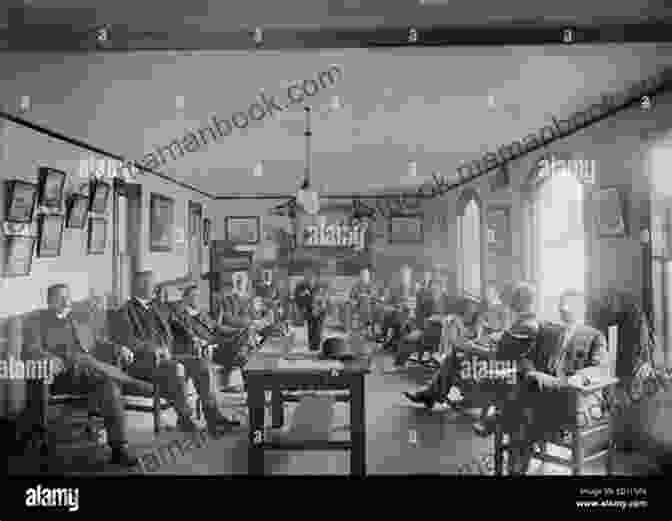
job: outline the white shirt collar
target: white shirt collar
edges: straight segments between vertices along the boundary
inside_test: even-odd
[[[58,311],[56,314],[57,318],[62,320],[67,319],[71,312],[71,310],[72,309],[68,308],[63,311],[59,313]]]
[[[199,314],[199,310],[194,307],[190,306],[185,306],[187,313],[191,316],[195,316]]]
[[[134,297],[136,301],[140,303],[145,309],[148,309],[149,307],[150,301],[145,299],[142,299],[138,297]]]

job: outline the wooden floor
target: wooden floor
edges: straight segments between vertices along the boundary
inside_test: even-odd
[[[366,399],[367,415],[367,471],[368,475],[383,474],[456,474],[458,465],[467,465],[473,460],[492,452],[492,438],[484,439],[473,435],[471,419],[448,409],[430,411],[407,402],[401,393],[422,384],[431,374],[417,367],[398,373],[391,373],[392,359],[390,355],[379,353],[374,358],[372,374],[367,378]],[[168,459],[157,468],[146,468],[147,472],[159,474],[203,475],[220,474],[247,474],[247,433],[245,425],[217,440],[210,439],[205,445],[194,445],[176,458]],[[349,473],[349,458],[347,453],[334,452],[278,453],[269,451],[266,455],[266,473],[277,475],[301,475],[308,474],[345,475]],[[63,473],[97,473],[120,472],[100,464],[101,452],[90,448],[80,448],[78,457],[64,458]],[[146,453],[148,448],[159,444],[152,436],[150,415],[136,414],[131,419],[132,428],[131,441],[135,450]],[[655,471],[655,466],[642,456],[617,454],[615,473],[629,475],[649,474]],[[347,423],[347,405],[336,404],[334,426],[335,436],[345,435],[341,427]],[[564,469],[547,464],[543,467],[534,464],[533,474],[567,473]],[[169,433],[162,436],[160,444],[166,445],[181,434]],[[586,474],[604,474],[603,465],[587,468]],[[222,395],[222,406],[234,405],[236,400]],[[88,468],[82,467],[81,461],[88,461]],[[244,412],[242,407],[232,407],[237,411]],[[287,422],[291,424],[291,407]]]

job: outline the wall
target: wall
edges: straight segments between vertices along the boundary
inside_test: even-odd
[[[651,191],[651,176],[655,175],[658,180],[656,188],[661,185],[661,180],[669,175],[670,155],[658,154],[655,163],[650,159],[651,135],[662,136],[665,129],[672,128],[672,96],[666,95],[656,99],[651,110],[634,107],[548,146],[545,152],[566,153],[577,159],[595,160],[597,164],[596,187],[619,187],[627,197],[626,217],[629,235],[623,238],[597,239],[595,226],[591,224],[589,236],[590,266],[589,289],[591,296],[596,297],[609,288],[641,294],[642,284],[642,247],[640,241],[640,231],[646,224]],[[490,193],[487,175],[467,185],[476,189],[485,202],[483,213],[488,205],[511,205],[512,249],[514,253],[513,266],[514,277],[522,279],[525,275],[523,224],[523,197],[520,190],[526,178],[544,152],[540,151],[510,162],[511,189]],[[426,255],[457,266],[457,222],[455,207],[460,191],[454,191],[426,203],[427,220],[434,223],[447,213],[449,222],[444,226],[434,226],[427,239]],[[594,217],[592,206],[588,204],[587,220],[592,224]],[[672,184],[665,180],[665,185],[668,189]]]

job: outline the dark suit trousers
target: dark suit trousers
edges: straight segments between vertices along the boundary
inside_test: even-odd
[[[128,369],[128,374],[136,378],[150,382],[158,385],[160,395],[174,406],[178,415],[183,416],[191,417],[192,411],[187,399],[186,372],[186,366],[179,361],[175,360],[162,360],[158,367],[155,365],[153,353],[137,352],[135,361]]]
[[[322,314],[315,316],[311,313],[307,313],[304,315],[307,322],[307,331],[309,347],[312,350],[320,350],[322,338],[324,319],[326,317]]]
[[[107,433],[109,446],[123,446],[127,440],[127,422],[121,388],[117,383],[108,377],[102,375],[83,372],[77,373],[70,371],[56,377],[51,389],[51,394],[78,394],[87,396],[89,400],[89,408],[98,412],[102,415]]]

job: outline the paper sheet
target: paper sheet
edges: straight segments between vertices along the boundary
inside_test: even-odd
[[[328,371],[333,370],[342,370],[344,367],[342,362],[333,360],[322,360],[300,359],[289,359],[283,358],[278,361],[278,368],[283,369],[319,370],[324,370]]]

